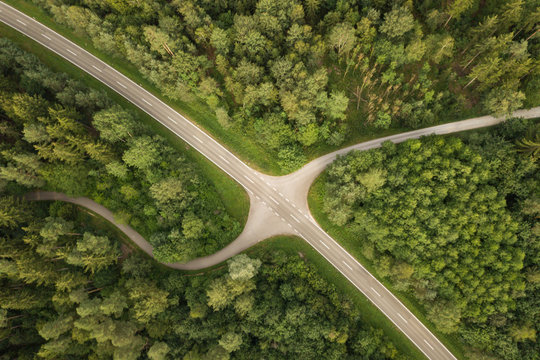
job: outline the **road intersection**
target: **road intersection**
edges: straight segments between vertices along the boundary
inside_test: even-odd
[[[456,359],[449,350],[389,291],[354,258],[323,230],[311,216],[307,202],[307,193],[312,182],[336,157],[355,149],[362,150],[378,147],[384,140],[398,142],[431,134],[444,134],[493,125],[503,120],[488,116],[451,123],[391,136],[351,146],[326,155],[314,160],[292,174],[279,177],[269,176],[252,169],[204,131],[153,95],[107,64],[75,44],[31,18],[0,1],[0,21],[14,28],[80,68],[105,84],[151,116],[215,164],[245,188],[250,198],[250,210],[246,226],[238,238],[218,253],[183,264],[166,264],[171,267],[179,269],[201,269],[220,262],[271,236],[286,234],[296,235],[304,239],[324,257],[368,298],[376,306],[430,359]],[[540,117],[540,107],[515,114],[526,118]],[[151,254],[151,246],[143,238],[142,249]],[[60,199],[60,194],[48,193],[51,198]],[[86,205],[92,206],[92,201],[87,199]],[[65,197],[64,202],[72,199]]]

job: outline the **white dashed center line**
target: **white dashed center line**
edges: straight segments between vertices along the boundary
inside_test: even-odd
[[[330,247],[326,244],[321,240],[320,239],[321,244],[325,246],[328,250],[329,248]]]
[[[257,194],[256,197],[256,199],[260,200],[260,198]]]
[[[25,26],[28,25],[26,23],[18,19],[16,21],[20,23]]]
[[[77,56],[77,54],[69,49],[66,49],[68,52],[75,56]]]
[[[41,35],[46,38],[46,39],[50,41],[51,40],[52,40],[50,37],[42,33]]]
[[[248,176],[244,175],[245,178],[252,183],[254,183],[254,181],[250,178]]]
[[[288,202],[289,202],[291,201],[287,198],[284,199]]]
[[[219,155],[220,158],[228,164],[230,164],[230,162],[223,157],[224,156]]]
[[[344,261],[342,261],[345,266],[347,266],[351,271],[352,269],[353,268]]]
[[[175,124],[177,124],[177,121],[168,116],[166,117]]]
[[[371,286],[371,290],[380,297],[382,296],[372,287]]]
[[[272,201],[278,205],[279,205],[279,202],[274,199],[273,197],[269,196],[269,197]]]
[[[201,143],[203,143],[203,141],[194,135],[193,136],[194,138]]]
[[[291,216],[296,222],[300,223],[300,222],[295,216],[291,214]]]
[[[283,195],[280,191],[279,194],[282,198],[283,196]]]
[[[399,312],[398,315],[405,323],[409,323],[408,322]]]
[[[141,99],[150,106],[153,106],[150,102],[143,98]]]
[[[127,89],[127,86],[117,81],[116,81],[118,85],[119,85],[124,88]]]
[[[424,339],[424,342],[433,350],[435,349],[430,345],[428,341]]]
[[[103,71],[99,68],[93,65],[91,66],[96,70],[100,72],[101,72]]]

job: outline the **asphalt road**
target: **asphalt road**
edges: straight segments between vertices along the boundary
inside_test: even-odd
[[[320,228],[309,213],[306,195],[312,181],[337,155],[357,148],[361,149],[379,146],[381,140],[356,145],[322,157],[313,161],[295,173],[282,177],[271,177],[253,170],[202,130],[154,96],[105,63],[73,43],[36,21],[0,1],[0,20],[43,45],[101,81],[158,121],[201,153],[244,187],[250,196],[251,206],[247,224],[240,237],[223,250],[211,256],[185,264],[170,264],[177,268],[202,268],[223,260],[267,237],[276,234],[294,234],[303,238],[323,256],[352,283],[400,329],[429,359],[456,359],[449,351],[406,307],[343,248]],[[501,120],[489,117],[438,126],[436,131],[430,128],[397,135],[391,141],[400,141],[433,133],[447,133],[490,125]],[[539,108],[523,114],[528,117],[539,116]]]

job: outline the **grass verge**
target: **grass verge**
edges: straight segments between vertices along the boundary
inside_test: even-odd
[[[424,306],[421,304],[408,293],[397,291],[389,281],[379,276],[372,262],[363,256],[357,245],[358,240],[356,236],[342,227],[336,226],[331,222],[323,211],[325,189],[324,185],[326,181],[326,174],[324,171],[314,182],[309,190],[308,199],[308,204],[312,215],[322,228],[348,251],[352,255],[372,274],[400,300],[457,358],[465,358],[464,354],[464,350],[457,336],[445,334],[443,334],[437,330],[433,323],[428,320],[425,315],[427,312]]]
[[[0,37],[8,38],[24,50],[35,55],[42,62],[54,71],[67,73],[71,78],[81,81],[89,87],[102,91],[111,99],[123,107],[132,111],[154,132],[164,137],[178,151],[187,155],[190,160],[196,162],[200,171],[214,186],[224,204],[228,213],[244,225],[249,212],[249,198],[243,188],[234,180],[171,132],[144,112],[96,79],[54,53],[44,48],[39,44],[6,25],[0,23]]]

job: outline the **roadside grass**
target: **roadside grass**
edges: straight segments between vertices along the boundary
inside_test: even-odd
[[[112,100],[127,109],[134,112],[153,132],[162,136],[179,152],[185,154],[192,161],[196,162],[201,173],[205,177],[213,184],[228,213],[244,226],[249,212],[249,198],[242,186],[182,140],[144,112],[96,79],[24,35],[0,22],[0,37],[8,38],[24,50],[35,55],[46,65],[54,71],[67,73],[71,78],[81,81],[89,87],[102,91]]]
[[[456,335],[444,334],[437,330],[434,324],[426,318],[426,308],[415,299],[410,294],[396,290],[393,286],[391,282],[379,276],[372,262],[363,256],[358,245],[358,240],[356,236],[342,227],[337,226],[331,222],[323,211],[325,189],[324,185],[326,181],[326,174],[324,171],[314,182],[309,190],[308,199],[309,208],[312,215],[320,226],[352,255],[374,276],[398,298],[458,359],[465,358],[463,346]]]

